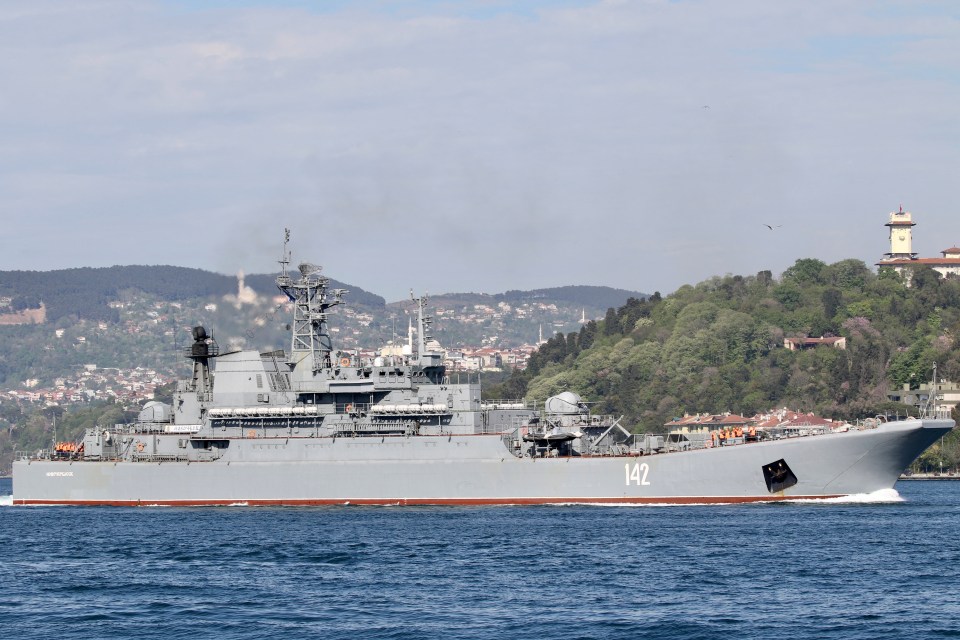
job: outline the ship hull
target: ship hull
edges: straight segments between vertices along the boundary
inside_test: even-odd
[[[27,460],[14,462],[14,505],[66,504],[71,505],[331,505],[335,504],[466,505],[572,503],[631,504],[658,503],[726,503],[824,498],[891,489],[902,471],[927,447],[955,426],[951,420],[907,420],[865,430],[653,455],[543,458],[517,458],[510,453],[499,436],[486,435],[338,438],[239,438],[232,442],[226,456],[214,461],[75,461]],[[797,480],[792,486],[772,490],[763,467],[783,459]]]

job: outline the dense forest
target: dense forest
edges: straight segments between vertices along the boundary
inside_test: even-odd
[[[609,308],[603,321],[586,324],[579,332],[555,335],[535,354],[528,368],[490,390],[492,396],[542,400],[563,390],[575,390],[602,412],[622,414],[637,431],[657,431],[670,419],[685,413],[729,411],[748,415],[780,406],[850,419],[885,413],[906,413],[910,408],[888,402],[887,393],[893,388],[930,381],[934,361],[944,379],[960,380],[960,279],[944,279],[927,266],[915,269],[910,285],[891,269],[874,274],[861,260],[846,260],[829,265],[817,259],[800,259],[777,280],[766,270],[754,276],[715,277],[662,298],[658,292],[644,300],[633,298],[617,309]],[[783,347],[785,337],[844,336],[848,342],[845,350],[825,346],[793,352]]]

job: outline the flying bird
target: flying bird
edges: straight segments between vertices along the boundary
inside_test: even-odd
[[[768,224],[764,223],[762,223],[764,227],[765,225],[769,230],[773,231],[775,228],[779,228],[783,226],[784,225],[778,225],[772,226]]]

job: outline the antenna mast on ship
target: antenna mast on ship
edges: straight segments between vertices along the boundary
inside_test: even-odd
[[[937,364],[935,361],[932,366],[932,376],[931,389],[925,401],[920,408],[920,418],[932,417],[935,418],[939,417],[938,402],[939,400],[937,374]]]
[[[290,256],[287,247],[290,232],[286,228],[283,254],[280,261],[282,273],[276,280],[277,285],[294,304],[294,315],[292,328],[290,364],[296,366],[307,358],[312,358],[312,373],[332,369],[332,345],[327,326],[327,310],[342,303],[342,297],[348,290],[342,289],[328,290],[330,280],[321,274],[322,267],[304,262],[297,266],[301,277],[295,281],[287,272]]]
[[[418,355],[422,355],[426,354],[426,346],[434,337],[429,333],[433,320],[432,316],[425,315],[425,311],[427,303],[427,296],[415,297],[411,289],[411,298],[417,305],[417,313]]]
[[[411,299],[417,304],[417,322],[418,344],[417,354],[420,365],[426,367],[441,365],[442,354],[431,351],[428,351],[428,345],[433,341],[433,337],[430,331],[433,321],[433,317],[425,314],[428,300],[426,294],[420,297],[416,297],[411,289]]]
[[[278,262],[281,266],[282,270],[282,276],[287,277],[287,267],[290,262],[290,253],[288,249],[289,239],[290,241],[290,232],[289,228],[284,228],[284,240],[281,258]]]

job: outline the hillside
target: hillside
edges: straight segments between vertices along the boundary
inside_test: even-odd
[[[450,293],[431,296],[429,301],[431,312],[437,319],[434,334],[444,346],[477,345],[516,346],[535,343],[541,335],[548,338],[558,332],[565,332],[578,329],[585,321],[601,317],[608,307],[621,305],[632,299],[643,299],[647,294],[601,286],[570,286],[526,291],[513,290],[498,294],[468,293]],[[388,311],[398,318],[409,305],[408,301],[388,303]]]
[[[288,347],[290,312],[276,287],[274,274],[247,275],[241,285],[237,277],[178,267],[127,266],[97,269],[87,268],[43,272],[13,271],[0,272],[0,390],[26,387],[42,389],[75,375],[82,365],[96,365],[99,369],[144,367],[165,376],[186,374],[179,352],[188,341],[191,326],[204,324],[225,348],[248,347],[269,350]],[[581,317],[598,318],[608,305],[622,305],[632,293],[604,287],[565,287],[527,292],[513,291],[506,294],[449,294],[432,298],[430,309],[437,317],[433,333],[447,347],[491,345],[508,348],[536,342],[541,330],[546,336],[579,328]],[[405,335],[411,304],[407,301],[386,305],[382,297],[333,279],[331,286],[348,289],[344,304],[331,310],[331,327],[337,349],[375,348],[398,336]]]
[[[566,389],[576,390],[601,411],[626,415],[625,422],[638,430],[657,431],[668,420],[685,412],[730,411],[748,415],[762,409],[784,405],[833,417],[858,418],[891,410],[905,412],[906,406],[891,406],[886,396],[889,389],[930,380],[933,361],[938,363],[941,377],[960,380],[960,279],[942,279],[931,268],[917,268],[911,288],[894,272],[883,270],[878,276],[859,260],[846,260],[830,265],[814,259],[798,260],[778,281],[767,271],[751,276],[716,277],[693,286],[685,286],[665,298],[656,295],[609,310],[602,321],[585,325],[580,331],[555,336],[534,355],[528,368],[490,392],[498,397],[524,397],[540,400]],[[845,336],[846,350],[823,346],[794,352],[784,348],[784,338]]]
[[[52,272],[0,272],[0,320],[7,317],[9,324],[0,323],[0,391],[6,394],[0,404],[0,474],[8,472],[14,451],[40,448],[53,438],[55,414],[58,438],[74,438],[88,425],[128,419],[155,385],[189,374],[188,361],[181,356],[192,326],[203,323],[225,348],[246,346],[269,350],[289,347],[289,312],[270,275],[247,276],[240,291],[238,278],[178,267],[115,267],[108,269],[81,269]],[[432,298],[429,307],[436,319],[434,335],[447,347],[491,345],[504,348],[536,342],[541,329],[546,336],[579,328],[581,317],[598,318],[605,310],[597,302],[618,306],[630,299],[630,293],[604,287],[572,287],[504,294],[449,294]],[[381,297],[335,281],[334,286],[350,289],[344,304],[331,310],[331,327],[336,348],[376,348],[397,335],[405,335],[411,304],[403,301],[386,306]],[[35,393],[36,400],[24,401],[13,398],[13,393]],[[65,399],[61,405],[46,406],[51,397]]]
[[[603,309],[621,304],[630,297],[645,298],[647,294],[622,289],[600,286],[575,285],[531,290],[511,290],[498,294],[470,293],[450,293],[433,296],[434,302],[456,302],[466,304],[478,304],[489,303],[498,304],[502,302],[513,303],[543,301],[551,303],[561,303],[593,309]]]
[[[120,316],[108,303],[120,299],[124,291],[138,291],[166,301],[177,301],[224,296],[237,291],[237,278],[198,269],[172,266],[151,266],[134,265],[100,268],[79,268],[48,271],[0,271],[0,297],[10,298],[9,311],[39,308],[42,301],[46,310],[46,321],[52,323],[69,316],[79,319],[117,322]],[[352,298],[357,304],[380,307],[384,305],[384,298],[333,280],[331,286],[350,289]],[[262,292],[275,291],[274,275],[263,274],[246,276],[246,284]]]

